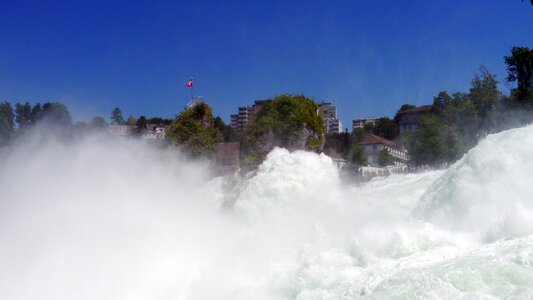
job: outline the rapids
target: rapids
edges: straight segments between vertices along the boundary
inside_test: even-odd
[[[88,137],[74,143],[37,139],[25,141],[0,154],[0,299],[388,299],[477,298],[488,299],[533,298],[533,127],[529,126],[489,136],[457,162],[445,170],[377,178],[360,185],[345,185],[329,157],[310,153],[274,149],[254,176],[238,184],[238,193],[222,178],[211,179],[207,163],[188,161],[174,151],[157,149],[137,141],[113,140],[103,136]],[[230,195],[234,201],[232,209],[220,209]]]

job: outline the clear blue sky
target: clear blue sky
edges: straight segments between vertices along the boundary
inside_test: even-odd
[[[190,97],[186,84],[192,74],[195,78],[195,94],[205,96],[206,100],[225,121],[241,106],[281,93],[302,93],[318,101],[323,100],[335,102],[344,127],[351,127],[351,119],[368,116],[392,116],[402,103],[427,104],[440,90],[467,91],[474,71],[482,64],[504,81],[506,72],[502,57],[515,45],[533,47],[533,7],[528,1],[512,0],[483,0],[461,1],[440,0],[386,1],[374,0],[324,1],[88,1],[48,1],[0,0],[0,101],[21,102],[59,101],[67,105],[76,120],[88,120],[96,114],[108,119],[112,109],[118,105],[125,115],[172,117],[182,109]],[[504,82],[501,88],[507,93],[508,89]]]

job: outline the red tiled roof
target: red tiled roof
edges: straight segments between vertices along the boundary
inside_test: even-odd
[[[421,113],[428,112],[432,109],[432,105],[424,105],[419,107],[407,110],[400,112],[397,114],[412,113]]]
[[[395,147],[395,146],[394,142],[391,141],[373,134],[369,134],[365,136],[362,141],[357,144],[362,145],[380,144],[384,144],[387,145],[391,147]]]

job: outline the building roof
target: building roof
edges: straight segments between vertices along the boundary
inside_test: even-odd
[[[373,134],[367,134],[363,139],[362,141],[357,144],[362,145],[382,144],[387,145],[391,147],[395,147],[395,146],[394,142]]]
[[[432,105],[424,105],[416,108],[410,109],[404,111],[398,112],[398,114],[413,113],[423,113],[428,112],[432,109]]]

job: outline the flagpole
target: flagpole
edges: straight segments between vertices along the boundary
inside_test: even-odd
[[[191,84],[192,82],[191,89],[191,102],[195,101],[194,100],[193,94],[194,86],[193,77],[191,77]]]

